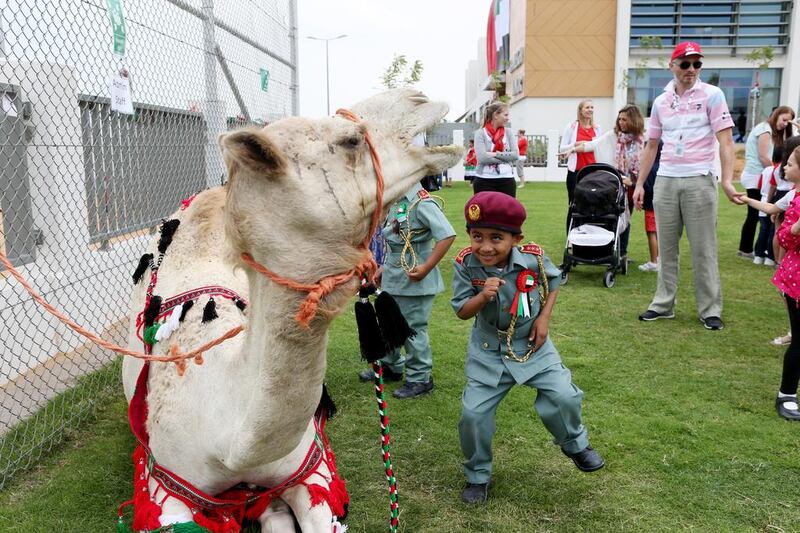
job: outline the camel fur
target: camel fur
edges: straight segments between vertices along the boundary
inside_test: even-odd
[[[215,495],[241,482],[272,488],[297,469],[315,436],[312,418],[319,402],[326,369],[326,347],[330,322],[354,296],[356,281],[339,287],[324,299],[308,328],[301,327],[293,318],[305,294],[281,287],[239,262],[243,251],[272,271],[302,284],[350,270],[364,255],[359,246],[367,235],[370,218],[376,207],[376,176],[363,133],[369,130],[381,160],[385,177],[384,210],[425,175],[448,168],[460,159],[462,147],[412,147],[411,138],[438,122],[448,110],[445,104],[431,102],[416,90],[402,89],[381,93],[350,108],[364,120],[360,125],[337,116],[318,119],[288,118],[261,129],[245,129],[222,135],[219,142],[228,170],[228,184],[200,193],[188,208],[172,215],[181,222],[160,268],[155,293],[166,298],[200,286],[217,285],[234,290],[250,302],[244,313],[228,299],[216,299],[217,319],[201,324],[201,315],[209,297],[201,297],[169,340],[155,344],[153,354],[166,354],[173,343],[187,352],[242,324],[246,331],[204,354],[204,365],[189,364],[181,378],[173,364],[155,363],[150,365],[147,400],[149,407],[146,426],[154,459],[207,494]],[[291,523],[290,507],[302,532],[331,531],[332,513],[326,504],[311,506],[308,490],[301,485],[286,490],[260,518],[263,531],[286,531]],[[161,524],[191,521],[190,509],[173,497],[164,502]],[[125,393],[129,403],[143,362],[127,357],[122,368]],[[134,318],[144,306],[149,269],[133,291],[131,313]],[[132,325],[129,346],[142,349]],[[155,238],[146,250],[158,257]]]

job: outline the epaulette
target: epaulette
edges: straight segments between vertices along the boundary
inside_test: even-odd
[[[430,198],[430,195],[427,190],[423,189],[420,189],[417,194],[419,198],[423,200],[426,199]]]
[[[463,264],[464,259],[470,254],[472,253],[472,248],[470,247],[465,247],[465,248],[461,250],[457,256],[455,258],[455,262],[458,264]]]
[[[527,253],[535,255],[543,255],[543,251],[541,247],[537,244],[533,242],[524,245],[519,248],[522,253]]]

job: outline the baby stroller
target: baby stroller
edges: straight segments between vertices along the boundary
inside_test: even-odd
[[[577,173],[573,202],[570,206],[571,211],[562,267],[562,283],[566,283],[571,269],[578,264],[599,265],[608,267],[603,279],[605,286],[609,288],[614,286],[617,271],[627,275],[627,259],[621,257],[619,247],[620,235],[628,227],[627,202],[626,191],[619,171],[609,164],[589,164]]]

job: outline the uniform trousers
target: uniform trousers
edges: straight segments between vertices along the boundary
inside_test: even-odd
[[[428,323],[435,295],[411,296],[393,296],[410,327],[417,333],[404,342],[405,358],[399,348],[390,353],[382,360],[390,370],[399,374],[405,369],[405,380],[410,383],[425,383],[431,380],[432,364],[432,353],[429,342]]]
[[[718,197],[716,178],[710,175],[687,177],[672,177],[658,176],[655,183],[653,200],[657,226],[660,269],[658,273],[657,290],[648,309],[662,314],[673,312],[678,288],[679,258],[679,242],[685,227],[691,251],[695,294],[699,318],[720,317],[722,310],[722,295],[717,253],[717,236],[716,232]]]
[[[497,386],[490,386],[468,377],[462,397],[462,412],[459,424],[460,443],[464,457],[464,472],[469,483],[485,483],[490,481],[492,470],[492,440],[496,429],[495,418],[498,405],[516,383],[509,371],[504,371]],[[581,421],[581,403],[584,393],[571,382],[571,372],[561,362],[545,368],[522,385],[538,389],[534,407],[546,428],[554,436],[554,442],[568,453],[577,453],[589,445],[587,431]]]

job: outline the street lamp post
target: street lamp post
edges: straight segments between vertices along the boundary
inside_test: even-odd
[[[308,36],[309,39],[321,41],[325,41],[326,63],[326,87],[327,109],[327,115],[330,116],[330,94],[329,71],[329,50],[328,43],[333,40],[337,40],[348,36],[345,33],[336,37],[327,38],[323,38],[311,36]]]

